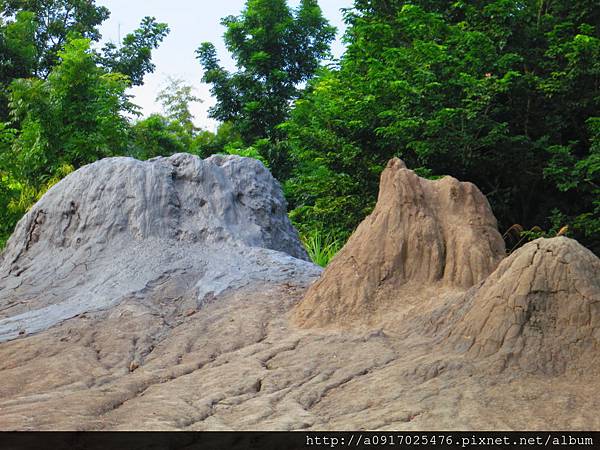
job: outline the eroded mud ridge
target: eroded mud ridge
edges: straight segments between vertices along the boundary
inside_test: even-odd
[[[475,186],[448,177],[435,181],[421,179],[398,160],[392,160],[383,174],[378,205],[323,274],[309,262],[289,221],[279,185],[259,162],[239,157],[214,157],[204,160],[184,154],[142,162],[124,158],[107,159],[78,170],[54,187],[21,221],[1,258],[0,280],[0,429],[137,430],[307,429],[600,429],[598,377],[600,370],[600,259],[574,241],[565,237],[531,242],[507,257],[488,202]]]
[[[394,301],[393,309],[403,309],[416,296],[419,301],[433,288],[438,292],[464,290],[481,281],[491,273],[505,254],[504,242],[497,230],[496,220],[486,199],[473,184],[460,182],[450,176],[433,182],[422,178],[406,168],[402,161],[394,158],[383,173],[378,201],[373,213],[363,221],[317,283],[310,289],[295,315],[297,322],[304,326],[350,325],[367,320],[377,322],[389,314],[389,299]]]

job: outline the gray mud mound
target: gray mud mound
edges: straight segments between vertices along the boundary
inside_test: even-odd
[[[495,272],[490,275],[481,286],[469,292],[459,310],[452,315],[455,320],[449,329],[450,339],[460,352],[466,352],[469,356],[494,361],[495,368],[516,367],[526,371],[553,375],[568,372],[600,373],[600,260],[595,255],[572,239],[560,237],[551,239],[540,239],[526,245],[504,260]]]
[[[421,178],[411,171],[398,159],[392,159],[382,174],[379,198],[373,213],[363,221],[317,283],[312,286],[295,312],[295,319],[302,326],[310,327],[344,323],[352,327],[358,321],[370,320],[377,322],[379,315],[388,316],[396,311],[401,313],[411,299],[430,296],[428,289],[434,288],[436,292],[466,289],[481,281],[494,270],[505,254],[504,242],[497,230],[497,222],[486,199],[474,185],[448,177],[433,181]]]
[[[112,158],[103,160],[80,169],[53,187],[20,221],[3,254],[0,269],[0,341],[40,331],[84,312],[108,308],[131,296],[163,295],[171,299],[190,297],[181,307],[196,308],[225,289],[258,281],[273,281],[287,279],[296,271],[301,276],[319,273],[306,260],[307,256],[286,214],[286,204],[278,184],[260,162],[248,158],[215,156],[205,160],[185,154],[143,162],[129,158]]]

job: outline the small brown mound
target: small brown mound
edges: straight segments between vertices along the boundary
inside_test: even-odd
[[[460,182],[450,176],[434,181],[421,178],[406,167],[400,159],[392,159],[382,174],[378,202],[372,214],[363,221],[344,247],[327,268],[318,282],[312,286],[294,312],[294,319],[302,327],[316,327],[354,322],[360,318],[369,320],[383,303],[417,297],[429,287],[465,290],[482,280],[492,272],[505,254],[504,242],[497,230],[497,223],[485,196],[471,183]]]
[[[600,366],[600,260],[591,252],[572,239],[560,237],[551,239],[540,239],[526,245],[504,260],[493,274],[488,277],[481,287],[470,292],[467,296],[467,312],[456,312],[457,319],[450,334],[450,339],[458,349],[475,357],[495,357],[499,359],[498,369],[514,365],[528,372],[538,372],[550,375],[563,373],[567,369],[587,369]]]

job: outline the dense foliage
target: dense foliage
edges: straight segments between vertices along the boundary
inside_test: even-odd
[[[137,121],[131,128],[129,155],[142,160],[160,156],[166,156],[181,152],[198,153],[197,134],[198,130],[193,123],[193,118],[190,108],[190,104],[202,101],[193,94],[192,87],[187,85],[180,79],[169,79],[169,84],[159,92],[156,99],[162,106],[164,114],[153,114],[142,120]]]
[[[157,95],[156,101],[162,105],[162,114],[155,113],[146,118],[137,121],[131,125],[130,130],[128,155],[142,160],[160,156],[169,156],[176,153],[187,152],[203,157],[207,157],[216,153],[237,154],[261,159],[260,155],[251,147],[244,146],[239,135],[235,130],[232,124],[228,122],[221,123],[215,133],[200,129],[194,125],[191,104],[203,101],[195,95],[191,86],[187,85],[180,79],[168,79],[169,83]]]
[[[399,156],[426,176],[450,175],[476,183],[489,199],[503,229],[519,222],[526,229],[536,226],[556,231],[569,223],[572,234],[600,253],[600,167],[598,138],[600,109],[600,11],[595,1],[499,0],[492,1],[358,0],[346,16],[349,27],[346,37],[348,48],[337,70],[323,72],[297,104],[285,126],[298,167],[286,188],[295,209],[291,214],[300,228],[323,228],[347,234],[374,205],[380,171],[390,157]]]
[[[24,69],[28,69],[27,75],[43,78],[47,77],[51,70],[59,61],[59,54],[67,40],[68,34],[73,33],[97,42],[101,37],[98,29],[99,25],[109,17],[110,13],[106,7],[97,6],[94,1],[84,0],[0,0],[0,16],[8,21],[8,27],[15,24],[19,27],[26,28],[26,43],[33,43],[32,62],[32,67],[20,66]],[[14,22],[9,19],[15,17]],[[15,42],[18,47],[19,42]]]
[[[190,105],[198,100],[191,87],[175,79],[157,95],[163,113],[132,121],[137,109],[128,101],[127,88],[142,83],[144,75],[154,70],[150,55],[168,33],[168,27],[149,17],[119,45],[109,43],[98,49],[99,26],[110,13],[92,0],[0,0],[0,244],[9,236],[18,218],[53,184],[77,167],[108,155],[128,155],[143,159],[187,151],[204,157],[220,152],[260,158],[284,185],[293,219],[314,259],[324,266],[375,203],[381,171],[391,157],[398,156],[424,177],[451,176],[474,182],[487,196],[512,249],[535,236],[572,235],[600,255],[600,10],[596,0],[354,0],[354,7],[345,11],[347,49],[341,60],[325,69],[320,62],[328,56],[334,30],[323,16],[316,0],[301,0],[296,8],[290,8],[285,0],[248,0],[240,15],[223,18],[225,44],[237,64],[235,73],[220,66],[214,45],[204,42],[196,52],[217,103],[209,113],[221,123],[215,133],[195,127]]]
[[[59,53],[60,63],[54,67],[46,80],[36,78],[16,79],[10,86],[9,95],[12,119],[20,128],[0,155],[0,167],[5,176],[2,182],[4,190],[3,206],[7,212],[16,213],[2,219],[6,226],[12,224],[52,184],[75,168],[104,157],[123,153],[127,145],[127,122],[122,113],[132,110],[125,94],[128,83],[127,77],[121,74],[106,72],[97,66],[87,38],[70,39]]]
[[[6,93],[10,84],[14,79],[29,78],[47,79],[53,68],[60,62],[60,54],[71,35],[86,38],[93,42],[99,41],[101,37],[98,27],[111,15],[107,8],[95,5],[95,0],[0,0],[0,121],[7,121],[8,114]],[[108,71],[128,76],[131,84],[137,85],[142,83],[144,75],[153,71],[154,67],[151,61],[151,53],[170,31],[165,23],[158,23],[153,17],[145,17],[138,29],[124,37],[122,44],[118,47],[112,43],[107,43],[100,52],[94,52],[96,62]]]
[[[118,47],[113,43],[107,43],[102,50],[102,54],[98,56],[98,60],[104,67],[112,72],[120,73],[128,76],[132,85],[142,85],[145,74],[154,72],[155,67],[151,60],[152,50],[157,48],[170,31],[167,24],[157,22],[155,18],[151,17],[145,17],[142,21],[139,28],[124,37],[122,42]]]

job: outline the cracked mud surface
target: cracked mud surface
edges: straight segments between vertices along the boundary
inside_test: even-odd
[[[200,160],[188,154],[146,162],[112,159],[86,167],[60,182],[25,216],[0,259],[0,430],[549,430],[600,430],[600,260],[576,242],[563,237],[533,241],[505,258],[488,202],[474,186],[451,179],[427,183],[394,159],[384,173],[380,204],[325,272],[310,263],[285,213],[285,203],[278,184],[258,162],[235,157]]]
[[[596,376],[546,376],[514,370],[495,371],[486,361],[458,353],[432,351],[439,344],[422,332],[401,333],[378,329],[306,331],[290,325],[289,312],[306,288],[289,284],[284,287],[267,287],[228,294],[192,315],[145,300],[129,299],[109,312],[88,313],[40,334],[0,345],[0,429],[40,430],[49,429],[86,430],[191,430],[384,429],[409,430],[442,429],[599,429],[600,423],[596,412],[600,406]]]

